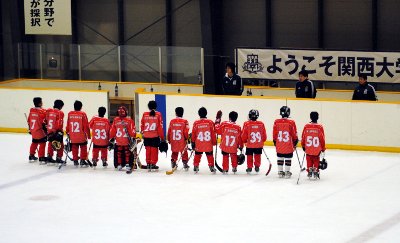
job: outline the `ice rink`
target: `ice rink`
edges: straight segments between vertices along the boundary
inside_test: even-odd
[[[271,174],[266,177],[267,161],[264,156],[260,174],[246,175],[245,165],[240,166],[236,175],[211,174],[203,158],[199,174],[195,175],[191,169],[188,173],[180,170],[168,176],[164,172],[170,168],[170,159],[160,154],[160,171],[150,173],[145,170],[135,171],[130,175],[116,170],[110,165],[108,169],[74,168],[70,163],[60,171],[54,166],[27,163],[30,135],[0,133],[0,220],[0,242],[213,242],[400,242],[400,155],[388,153],[327,150],[328,169],[321,172],[321,181],[307,180],[305,171],[301,174],[300,185],[296,185],[299,166],[296,158],[292,165],[293,178],[280,180],[277,175],[274,147],[264,147],[273,163]],[[144,150],[140,156],[144,162]],[[304,153],[299,150],[300,160]]]

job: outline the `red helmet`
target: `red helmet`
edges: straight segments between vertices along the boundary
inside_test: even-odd
[[[120,106],[118,109],[118,116],[121,117],[126,117],[128,113],[128,111],[126,107],[124,106]]]

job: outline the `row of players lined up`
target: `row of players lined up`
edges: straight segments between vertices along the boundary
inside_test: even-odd
[[[146,153],[146,168],[151,171],[157,169],[159,150],[165,153],[168,149],[167,140],[172,149],[171,162],[171,167],[176,169],[179,153],[185,170],[189,169],[188,144],[191,144],[192,151],[195,155],[193,164],[195,173],[199,172],[199,165],[203,153],[205,153],[210,171],[215,174],[213,150],[217,143],[218,135],[222,135],[220,146],[223,157],[223,173],[229,173],[229,157],[232,165],[232,172],[237,172],[238,160],[237,150],[241,152],[246,146],[247,173],[251,173],[254,165],[255,172],[259,172],[264,144],[267,138],[264,122],[258,120],[259,112],[253,109],[249,111],[248,120],[244,123],[243,128],[236,123],[238,113],[234,111],[229,113],[229,121],[221,122],[222,112],[217,113],[215,121],[207,119],[207,110],[202,106],[198,111],[199,119],[194,122],[191,133],[188,121],[183,118],[184,110],[181,106],[175,109],[176,118],[171,120],[168,129],[167,138],[164,137],[162,114],[156,110],[158,104],[154,101],[149,101],[148,106],[149,111],[143,113],[140,128]],[[70,148],[75,166],[88,167],[91,163],[88,159],[88,139],[93,143],[92,159],[93,165],[96,166],[100,156],[104,167],[108,166],[107,161],[107,149],[114,149],[114,167],[120,170],[125,166],[130,173],[136,166],[137,151],[136,146],[140,139],[136,137],[136,130],[134,121],[128,116],[127,108],[123,106],[118,108],[118,116],[114,119],[112,125],[105,116],[106,110],[103,106],[98,109],[98,116],[94,116],[89,122],[85,112],[81,111],[83,104],[79,101],[74,102],[74,111],[68,112],[66,131],[70,144]],[[64,113],[61,111],[64,105],[63,100],[55,100],[53,109],[42,109],[42,100],[39,96],[33,99],[35,107],[30,109],[28,120],[29,128],[32,138],[29,158],[31,162],[37,160],[35,153],[38,147],[39,161],[43,163],[55,163],[66,164],[62,159],[64,149],[63,138]],[[291,163],[298,141],[296,122],[290,118],[290,108],[284,105],[280,110],[281,119],[276,119],[273,128],[273,141],[276,148],[278,171],[279,176],[290,178]],[[310,113],[311,122],[305,125],[302,135],[301,144],[306,156],[308,176],[319,178],[320,154],[324,155],[325,147],[325,139],[323,126],[317,123],[319,114],[315,111]],[[47,140],[49,143],[47,157],[45,157],[45,149]],[[57,149],[57,158],[53,160],[53,151]],[[69,149],[65,149],[67,154]]]

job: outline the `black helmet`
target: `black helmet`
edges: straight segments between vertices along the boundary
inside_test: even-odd
[[[242,165],[245,161],[245,155],[241,153],[241,154],[238,155],[238,165]]]
[[[258,110],[253,109],[251,110],[250,110],[248,115],[249,119],[254,121],[258,119],[259,115],[259,114]]]
[[[282,106],[280,109],[280,115],[284,118],[286,117],[287,119],[290,115],[290,108],[287,106]]]
[[[314,111],[310,113],[310,117],[311,121],[316,123],[318,121],[319,117],[319,116],[318,112]]]
[[[328,164],[326,160],[327,159],[322,159],[322,161],[320,161],[319,168],[319,169],[323,170],[327,169]]]
[[[168,149],[168,143],[165,141],[161,141],[159,144],[159,150],[160,152],[164,152],[167,153]]]

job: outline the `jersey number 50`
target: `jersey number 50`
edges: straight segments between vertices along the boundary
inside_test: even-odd
[[[313,146],[314,147],[319,147],[320,141],[319,143],[319,138],[317,137],[307,136],[306,141],[306,146],[309,147]]]

